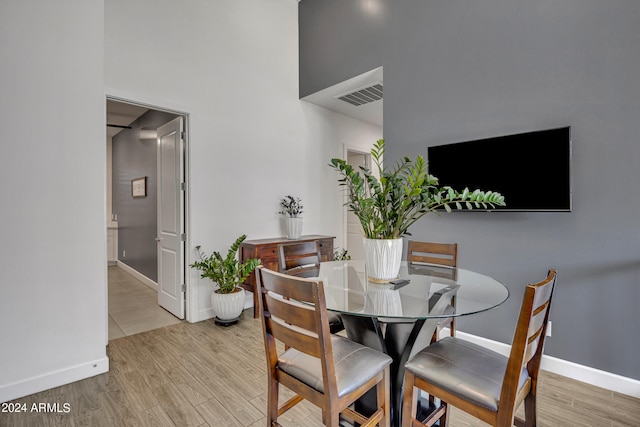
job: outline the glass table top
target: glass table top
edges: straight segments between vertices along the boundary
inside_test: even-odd
[[[334,261],[321,263],[318,276],[323,281],[327,309],[340,313],[361,316],[414,320],[468,315],[492,309],[506,301],[509,295],[508,289],[500,282],[488,276],[469,270],[423,264],[419,265],[403,262],[398,279],[391,282],[381,283],[365,279],[364,261],[355,261]]]

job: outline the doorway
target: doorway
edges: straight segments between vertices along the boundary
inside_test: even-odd
[[[182,112],[107,96],[107,214],[109,234],[109,265],[115,265],[154,291],[157,295],[155,306],[160,305],[179,319],[187,317],[186,297],[188,286],[185,266],[187,262],[184,249],[187,245],[187,208],[188,204],[186,175],[188,177],[188,114]],[[161,257],[161,240],[159,225],[167,222],[167,218],[171,218],[174,224],[170,231],[175,233],[179,243],[173,246],[173,268],[169,269],[173,283],[163,279],[163,265]],[[165,124],[179,122],[179,130],[173,139],[176,156],[169,158],[173,163],[170,167],[162,157],[158,135],[158,130]],[[174,296],[172,305],[168,307],[160,297],[162,290],[170,287]],[[165,195],[172,195],[173,216],[161,204],[167,199],[161,193]],[[172,135],[168,132],[162,140],[166,143]]]

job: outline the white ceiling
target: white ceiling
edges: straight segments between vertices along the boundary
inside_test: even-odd
[[[352,78],[323,90],[302,98],[302,100],[315,104],[348,116],[382,127],[383,125],[383,99],[359,106],[355,106],[337,98],[345,94],[356,91],[374,84],[383,82],[383,69],[380,67]]]
[[[148,108],[112,100],[107,100],[106,114],[107,118],[106,124],[108,124],[123,126],[128,126],[143,114],[148,111]],[[107,138],[113,137],[122,130],[122,128],[106,126]]]

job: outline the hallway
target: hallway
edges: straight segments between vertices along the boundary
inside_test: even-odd
[[[130,274],[116,266],[108,266],[108,305],[109,323],[108,328],[109,340],[137,334],[143,332],[183,322],[158,305],[156,292]]]

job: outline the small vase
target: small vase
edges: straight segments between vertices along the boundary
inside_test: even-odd
[[[303,218],[299,217],[285,217],[285,222],[286,238],[292,240],[299,239],[302,232]]]
[[[225,294],[220,293],[216,290],[212,292],[211,299],[213,311],[215,312],[217,318],[221,320],[233,320],[238,318],[244,309],[245,297],[245,291],[241,288],[237,288],[236,291]]]
[[[364,238],[365,264],[365,270],[368,277],[374,281],[383,282],[387,282],[397,278],[401,265],[403,245],[403,238],[393,239],[372,239]]]

